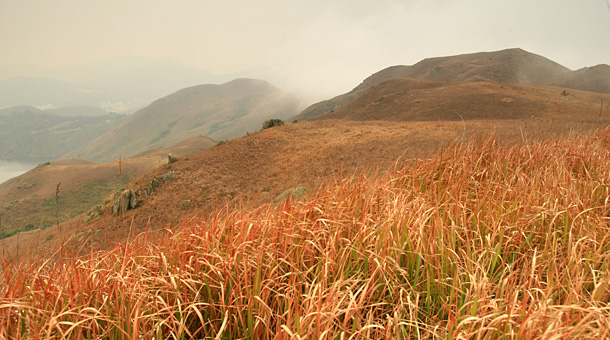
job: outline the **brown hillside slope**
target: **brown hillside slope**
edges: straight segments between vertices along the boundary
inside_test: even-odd
[[[399,78],[386,81],[371,88],[345,106],[335,111],[318,116],[312,119],[386,120],[395,121],[435,121],[483,119],[501,119],[552,118],[556,119],[564,117],[583,118],[600,118],[600,99],[610,104],[610,94],[605,94],[574,90],[565,91],[561,88],[539,85],[518,85],[483,82],[465,82],[461,83],[445,82],[435,82],[406,78]],[[605,109],[602,117],[610,115]]]
[[[150,150],[134,156],[134,158],[140,157],[151,156],[157,156],[165,159],[170,152],[175,156],[181,156],[185,155],[210,148],[219,142],[206,136],[199,136],[188,139],[170,147],[166,147]]]
[[[48,254],[58,247],[63,240],[72,238],[73,246],[84,251],[105,248],[132,235],[149,230],[156,230],[175,226],[194,215],[196,219],[204,219],[224,204],[239,196],[241,201],[231,203],[251,206],[259,203],[270,202],[285,189],[303,186],[311,190],[321,185],[355,172],[365,172],[369,169],[386,169],[401,156],[403,160],[429,157],[451,142],[494,133],[498,142],[506,144],[535,141],[576,130],[585,130],[605,126],[610,120],[571,118],[554,118],[530,119],[450,121],[444,122],[407,122],[323,120],[290,124],[261,131],[182,158],[179,162],[162,167],[130,184],[131,188],[140,189],[140,207],[119,217],[113,217],[107,212],[98,220],[85,224],[82,216],[62,225],[62,234],[53,226],[40,232],[32,231],[0,242],[6,253],[15,256],[22,254],[28,244],[37,244],[36,254]],[[174,171],[174,181],[160,185],[151,197],[143,193],[148,181],[168,171]]]
[[[119,160],[102,164],[98,164],[85,160],[63,159],[40,165],[34,169],[22,175],[0,184],[0,233],[4,233],[29,228],[45,227],[56,224],[57,217],[62,221],[81,214],[111,198],[113,193],[122,189],[132,180],[149,172],[158,167],[167,163],[167,156],[170,152],[176,156],[180,156],[202,150],[212,146],[217,143],[207,137],[198,137],[183,142],[173,147],[153,150],[139,157],[125,159],[120,167]],[[59,203],[56,210],[55,196],[58,184],[60,184]]]
[[[264,120],[272,118],[284,119],[297,113],[302,107],[296,98],[262,80],[246,79],[237,79],[221,85],[201,85],[187,88],[155,101],[145,108],[138,111],[119,126],[80,148],[67,154],[66,158],[83,158],[98,161],[107,161],[117,158],[120,153],[131,156],[156,148],[170,146],[192,137],[203,135],[219,140],[238,137],[258,130]]]
[[[411,66],[393,66],[382,70],[370,76],[350,92],[312,105],[294,118],[299,120],[308,119],[341,108],[373,86],[390,79],[401,78],[413,78],[432,81],[459,82],[487,81],[514,84],[539,84],[564,87],[589,91],[610,93],[610,77],[597,71],[607,65],[596,66],[592,72],[572,71],[544,57],[517,48],[493,52],[484,52],[445,57],[431,58],[425,59]]]

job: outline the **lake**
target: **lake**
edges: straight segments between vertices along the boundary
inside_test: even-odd
[[[35,159],[5,160],[0,159],[0,184],[12,178],[20,175],[34,168],[39,164],[48,161],[48,160]]]

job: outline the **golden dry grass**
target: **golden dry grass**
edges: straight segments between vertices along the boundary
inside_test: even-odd
[[[186,219],[182,228],[152,241],[143,236],[110,250],[75,259],[17,264],[5,261],[0,292],[0,338],[134,339],[147,338],[274,339],[412,339],[493,339],[610,338],[610,271],[608,257],[610,253],[610,130],[504,148],[492,139],[456,145],[429,160],[419,160],[380,175],[372,174],[348,177],[312,194],[306,201],[219,212],[207,220]]]

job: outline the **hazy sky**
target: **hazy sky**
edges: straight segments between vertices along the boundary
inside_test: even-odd
[[[424,58],[518,47],[549,58],[572,69],[604,63],[610,64],[610,9],[606,0],[309,0],[206,1],[201,0],[0,0],[0,65],[12,63],[27,63],[53,67],[62,67],[122,56],[142,56],[152,58],[169,58],[216,74],[250,72],[288,90],[304,90],[320,94],[338,94],[354,87],[370,74],[388,66],[399,64],[413,64]]]

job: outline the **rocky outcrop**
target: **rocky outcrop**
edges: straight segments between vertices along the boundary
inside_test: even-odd
[[[146,194],[150,196],[154,194],[155,190],[156,187],[160,185],[160,182],[156,177],[149,181],[146,188]]]
[[[164,183],[168,183],[173,181],[175,172],[173,171],[169,171],[157,177],[153,178],[152,180],[148,182],[145,189],[141,189],[146,191],[147,195],[152,196],[155,192],[155,188],[156,188],[161,184],[161,180]]]
[[[139,203],[137,199],[138,195],[136,191],[131,189],[127,189],[122,192],[120,196],[117,200],[112,206],[112,216],[119,216],[128,211],[137,207]]]
[[[177,157],[176,157],[171,153],[169,153],[168,156],[168,164],[170,164],[174,163],[178,161]]]

